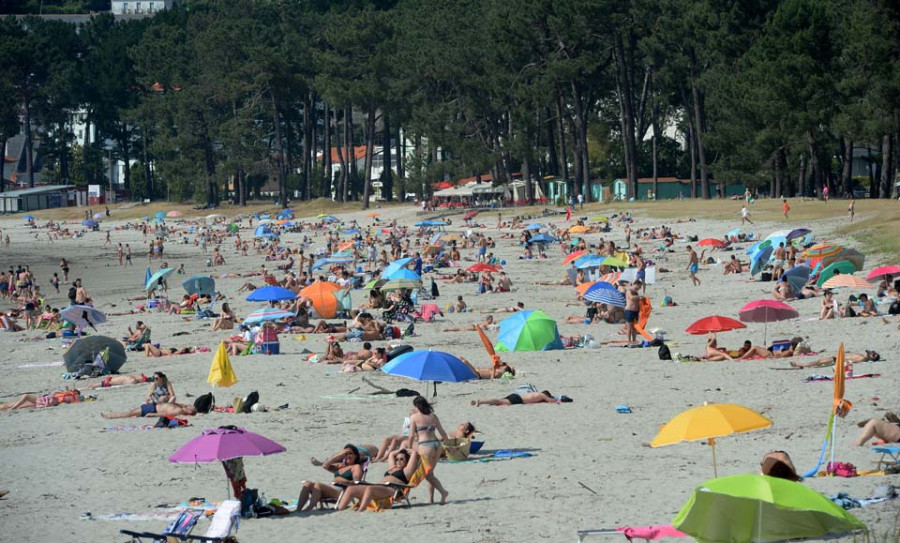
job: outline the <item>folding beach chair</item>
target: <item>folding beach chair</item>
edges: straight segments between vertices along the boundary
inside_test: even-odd
[[[237,500],[226,500],[218,507],[204,536],[199,536],[189,535],[184,538],[186,540],[220,543],[230,536],[232,531],[237,532],[239,528],[240,520],[241,502]]]
[[[345,485],[334,485],[342,488],[341,494],[336,499],[328,498],[321,498],[318,504],[318,508],[323,509],[328,508],[335,509],[340,500],[346,487]],[[368,458],[360,464],[362,471],[362,479],[356,482],[357,484],[365,482],[367,476],[367,472],[371,462],[371,458]]]
[[[410,491],[418,486],[425,480],[427,476],[433,469],[426,459],[420,457],[420,462],[417,468],[409,478],[409,484],[405,485],[390,483],[382,483],[395,489],[394,495],[389,498],[378,500],[374,500],[368,505],[368,510],[379,511],[390,509],[399,504],[404,504],[408,507],[411,507],[409,496]]]
[[[156,542],[166,543],[170,538],[174,538],[178,540],[185,541],[201,516],[202,512],[190,510],[186,510],[181,513],[166,529],[163,533],[159,534],[148,532],[139,532],[121,529],[120,533],[131,536],[131,542],[141,542],[146,539]]]
[[[139,351],[143,350],[143,346],[150,341],[150,337],[151,331],[149,327],[145,327],[137,341],[125,347],[126,351]]]
[[[881,456],[877,462],[877,469],[880,470],[888,466],[900,464],[900,445],[892,445],[887,444],[878,446],[872,448],[872,452],[881,453]]]

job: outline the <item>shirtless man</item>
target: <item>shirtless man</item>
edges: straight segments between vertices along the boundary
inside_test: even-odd
[[[115,412],[103,413],[100,415],[105,419],[132,418],[145,417],[172,416],[176,417],[183,416],[192,416],[198,414],[194,406],[175,403],[161,403],[159,404],[144,404],[139,407],[126,412],[116,413]]]
[[[780,242],[778,247],[775,250],[773,254],[773,268],[772,277],[776,279],[780,278],[784,271],[784,265],[786,257],[786,251],[784,246],[784,242]]]
[[[642,282],[639,278],[630,286],[625,291],[626,299],[625,312],[625,316],[627,335],[627,339],[629,343],[633,343],[637,341],[637,334],[635,326],[639,316],[640,302],[641,297],[639,293]]]
[[[788,261],[789,269],[794,267],[796,265],[797,257],[797,249],[792,243],[788,249]]]
[[[692,282],[694,286],[700,286],[701,282],[696,275],[699,269],[699,260],[698,256],[694,250],[693,250],[692,246],[688,245],[687,250],[689,254],[689,262],[688,269],[690,276]]]
[[[845,353],[845,363],[848,362],[854,364],[870,361],[878,361],[881,359],[880,354],[875,351],[870,350],[866,350],[865,354],[857,353]],[[825,367],[833,366],[836,361],[836,356],[828,356],[813,361],[805,362],[790,361],[791,367],[798,368]]]
[[[472,400],[470,405],[475,406],[487,405],[496,406],[505,406],[531,404],[548,403],[559,403],[550,392],[545,390],[541,392],[528,393],[521,395],[514,393],[500,399]]]

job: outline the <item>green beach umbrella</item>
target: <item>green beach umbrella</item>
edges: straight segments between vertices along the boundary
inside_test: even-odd
[[[801,484],[789,480],[754,474],[745,474],[718,478],[707,481],[695,489],[690,498],[672,522],[673,527],[692,536],[701,543],[716,543],[771,542],[802,538],[817,538],[830,534],[837,534],[866,529],[864,524],[826,497]]]
[[[560,339],[555,321],[542,311],[538,310],[522,310],[501,321],[497,344],[495,348],[497,352],[522,351],[541,351],[563,349],[564,347]]]
[[[605,258],[600,264],[606,266],[624,268],[628,266],[628,262],[621,259],[609,256]]]
[[[820,272],[816,282],[817,287],[821,287],[828,280],[838,273],[843,274],[852,274],[857,271],[855,264],[849,261],[845,260],[844,261],[834,262],[828,265]]]

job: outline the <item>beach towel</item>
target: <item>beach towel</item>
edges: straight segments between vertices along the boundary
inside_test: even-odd
[[[677,530],[672,525],[658,525],[656,526],[640,526],[634,527],[628,526],[615,528],[617,531],[622,532],[628,540],[637,539],[652,540],[670,537],[689,537],[688,535]]]
[[[138,425],[116,426],[106,427],[100,431],[107,433],[112,432],[128,432],[152,430],[174,429],[175,428],[187,427],[191,425],[189,424],[179,424],[167,427],[151,425]]]
[[[804,378],[804,382],[830,382],[834,380],[833,376],[813,374],[805,379]],[[880,377],[882,374],[869,373],[865,374],[859,374],[845,377],[845,380]]]

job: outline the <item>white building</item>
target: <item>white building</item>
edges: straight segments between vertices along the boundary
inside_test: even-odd
[[[111,13],[115,15],[132,14],[152,14],[163,10],[172,8],[175,0],[112,0],[111,5]]]

